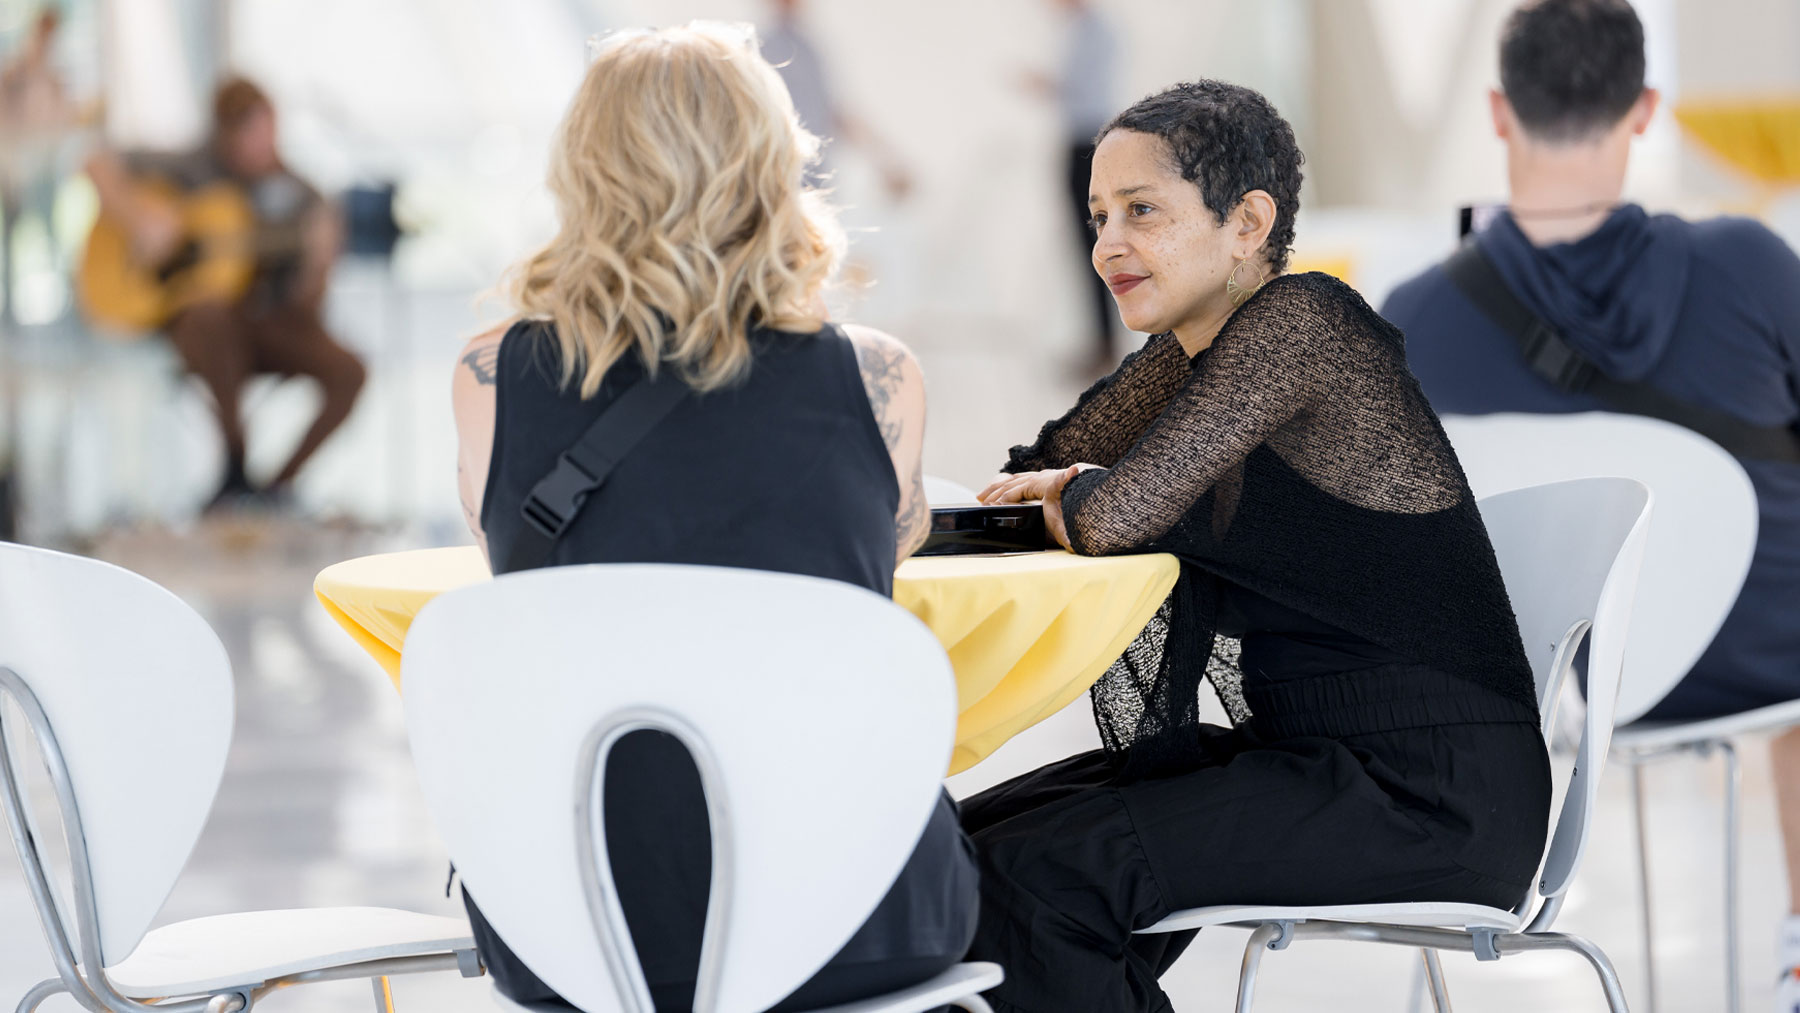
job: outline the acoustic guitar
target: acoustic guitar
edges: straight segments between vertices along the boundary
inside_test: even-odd
[[[145,263],[137,256],[130,232],[121,221],[104,214],[97,220],[89,236],[77,279],[79,301],[87,321],[113,336],[131,339],[163,326],[181,310],[204,301],[236,302],[247,293],[256,275],[259,259],[273,248],[298,250],[297,235],[272,236],[259,222],[252,206],[237,184],[219,182],[186,192],[160,180],[135,181],[139,199],[161,203],[172,210],[182,223],[182,238],[172,253],[159,263]]]

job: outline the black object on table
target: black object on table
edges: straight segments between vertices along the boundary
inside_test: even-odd
[[[1037,551],[1053,547],[1044,523],[1041,503],[1001,506],[965,506],[934,508],[931,512],[931,524],[925,543],[914,556],[932,556]]]

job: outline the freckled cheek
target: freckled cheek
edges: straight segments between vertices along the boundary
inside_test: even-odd
[[[1198,283],[1206,258],[1205,240],[1208,238],[1203,230],[1191,227],[1174,227],[1148,238],[1139,246],[1144,258],[1154,272],[1177,288]]]
[[[1139,244],[1140,255],[1149,271],[1166,282],[1173,281],[1185,274],[1186,267],[1182,253],[1185,245],[1164,234]]]

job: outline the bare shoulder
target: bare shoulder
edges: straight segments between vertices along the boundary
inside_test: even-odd
[[[860,325],[843,325],[843,330],[853,345],[864,383],[871,397],[881,403],[890,400],[903,391],[922,390],[923,378],[917,359],[909,348],[897,338],[877,329]]]
[[[881,330],[863,325],[843,324],[842,329],[855,347],[860,362],[870,358],[874,358],[895,363],[911,363],[916,369],[917,361],[910,349],[899,339]]]
[[[508,321],[471,339],[458,354],[456,377],[458,389],[467,384],[482,387],[492,387],[497,383],[499,354],[502,341],[513,322]]]

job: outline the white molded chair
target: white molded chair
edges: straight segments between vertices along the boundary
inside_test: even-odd
[[[1586,479],[1513,491],[1482,500],[1480,506],[1521,628],[1548,728],[1552,708],[1584,638],[1589,642],[1588,705],[1577,759],[1537,883],[1512,910],[1457,903],[1402,903],[1310,907],[1220,906],[1176,912],[1145,932],[1168,932],[1224,925],[1252,929],[1239,984],[1237,1013],[1248,1013],[1262,953],[1307,938],[1350,939],[1421,947],[1435,1007],[1448,1013],[1448,996],[1435,950],[1473,952],[1480,961],[1529,950],[1560,949],[1581,953],[1597,972],[1612,1012],[1625,1013],[1626,1003],[1614,969],[1600,948],[1580,937],[1549,931],[1584,852],[1612,727],[1611,717],[1651,509],[1651,491],[1630,479]]]
[[[881,596],[839,582],[766,572],[674,565],[594,565],[538,569],[446,594],[425,607],[410,630],[402,671],[408,732],[427,805],[471,893],[502,938],[548,986],[588,1013],[651,1013],[649,993],[613,885],[600,822],[604,762],[615,742],[631,731],[654,728],[678,737],[694,757],[708,799],[714,865],[695,1001],[696,1013],[756,1013],[782,1000],[827,962],[871,914],[909,857],[937,800],[953,744],[956,704],[949,662],[935,637],[911,615]],[[908,1013],[950,1005],[987,1012],[979,994],[1003,979],[995,964],[963,964],[909,991],[843,1006],[840,1013]]]
[[[1644,483],[1657,498],[1657,520],[1647,540],[1615,720],[1622,737],[1626,726],[1650,710],[1685,676],[1710,643],[1731,608],[1750,566],[1757,534],[1756,493],[1739,463],[1714,443],[1682,427],[1654,419],[1598,412],[1562,415],[1508,414],[1445,417],[1444,426],[1477,498],[1526,487],[1592,477],[1628,477]]]
[[[1612,475],[1634,478],[1650,487],[1657,500],[1657,520],[1648,537],[1616,714],[1613,755],[1631,770],[1639,864],[1647,1013],[1654,1013],[1656,998],[1644,764],[1665,757],[1722,755],[1725,777],[1724,836],[1725,976],[1727,1012],[1739,1009],[1738,940],[1739,765],[1733,737],[1800,725],[1800,700],[1733,715],[1696,721],[1643,722],[1638,720],[1675,687],[1715,637],[1737,597],[1751,563],[1758,529],[1757,494],[1740,464],[1715,443],[1684,428],[1658,420],[1605,413],[1569,415],[1501,415],[1445,418],[1444,423],[1477,495],[1569,478]]]
[[[59,976],[31,988],[16,1009],[26,1013],[63,991],[92,1013],[244,1010],[272,989],[307,981],[359,978],[374,980],[378,1009],[389,1010],[386,975],[454,969],[471,976],[482,973],[465,920],[376,908],[335,908],[230,914],[184,921],[146,932],[171,890],[205,822],[223,771],[234,721],[230,665],[222,645],[203,619],[173,594],[136,574],[98,561],[0,542],[0,800]],[[68,854],[71,882],[59,887],[44,860],[45,842],[24,792],[23,771],[35,760],[47,769]]]
[[[927,474],[922,479],[927,502],[932,507],[943,506],[968,505],[976,504],[976,491],[955,481]]]

